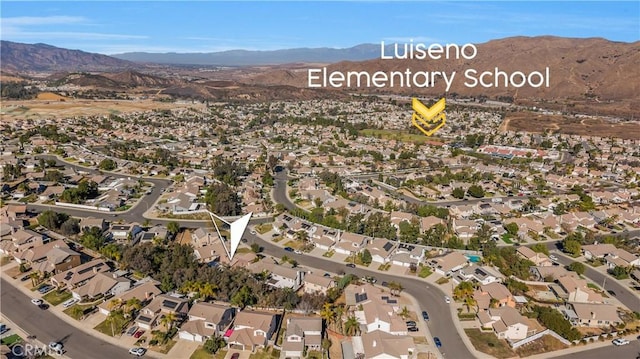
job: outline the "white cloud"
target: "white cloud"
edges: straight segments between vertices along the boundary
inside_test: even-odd
[[[122,40],[141,39],[148,39],[148,36],[140,35],[118,34],[87,32],[75,32],[71,31],[67,32],[37,32],[17,31],[3,32],[3,38],[14,40],[34,40],[39,41],[43,40],[60,39],[96,40],[101,40],[118,39]]]
[[[86,18],[77,16],[51,16],[39,17],[23,16],[21,17],[9,17],[1,19],[2,26],[12,27],[25,26],[55,25],[62,24],[70,24],[87,23],[88,21]]]

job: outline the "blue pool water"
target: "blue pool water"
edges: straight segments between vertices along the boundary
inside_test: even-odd
[[[477,255],[465,255],[469,260],[470,262],[475,263],[479,262],[481,261],[481,257]]]

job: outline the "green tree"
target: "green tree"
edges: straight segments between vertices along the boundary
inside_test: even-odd
[[[541,243],[535,243],[531,248],[534,252],[538,253],[542,253],[548,256],[549,255],[549,251],[545,244]]]
[[[562,243],[563,251],[570,254],[574,257],[578,257],[581,253],[581,243],[576,240],[568,239],[568,237],[564,239]]]
[[[38,216],[38,224],[49,229],[54,230],[59,229],[62,224],[69,219],[68,215],[64,213],[58,213],[51,210],[47,210],[43,212]]]
[[[579,275],[583,275],[585,271],[585,267],[583,263],[577,262],[573,262],[567,266],[567,269],[571,271],[575,272]]]
[[[480,198],[484,197],[485,193],[483,189],[480,185],[473,185],[468,188],[467,193],[471,196],[475,198]]]
[[[627,268],[619,266],[615,266],[614,268],[609,270],[610,274],[614,277],[619,280],[628,278],[628,276],[629,272]]]
[[[459,199],[463,199],[466,193],[464,189],[460,187],[457,187],[453,189],[452,194],[453,197]]]
[[[169,221],[171,222],[167,223],[167,231],[172,235],[176,235],[180,230],[180,225],[178,222],[174,221]]]
[[[114,160],[109,158],[105,158],[99,163],[98,168],[105,171],[112,171],[116,169],[117,168],[117,164]]]
[[[513,235],[511,236],[516,236],[519,230],[519,227],[517,223],[513,222],[503,225],[508,234]]]
[[[248,286],[244,285],[231,299],[231,303],[235,305],[244,309],[247,306],[255,304],[258,301],[255,295]]]
[[[355,316],[351,316],[349,317],[348,317],[344,324],[344,328],[345,334],[349,336],[353,336],[359,333],[360,331],[360,324]]]
[[[217,353],[218,350],[222,348],[226,345],[226,343],[223,338],[220,337],[216,335],[213,336],[207,339],[203,346],[203,347],[209,354],[213,354]]]
[[[360,258],[361,262],[365,265],[369,265],[372,261],[372,256],[369,250],[365,248],[362,252],[361,251]]]

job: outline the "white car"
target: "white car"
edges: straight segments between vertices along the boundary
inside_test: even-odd
[[[444,298],[446,303],[449,304],[451,303],[451,301],[450,297],[446,296]]]
[[[139,347],[136,347],[129,349],[129,354],[131,354],[139,357],[144,355],[146,353],[146,349],[144,348]]]
[[[618,339],[613,340],[613,344],[617,346],[620,346],[629,344],[630,342],[629,340],[621,338],[616,338]]]
[[[49,344],[49,348],[57,352],[61,353],[63,349],[63,347],[62,343],[56,342],[50,342]]]
[[[31,298],[31,303],[37,306],[39,306],[43,304],[43,301],[41,299],[33,298],[32,300]]]
[[[558,261],[558,258],[554,255],[549,255],[549,258],[553,261]]]
[[[78,300],[74,298],[73,298],[64,302],[63,305],[64,308],[68,308],[72,306],[78,302]]]

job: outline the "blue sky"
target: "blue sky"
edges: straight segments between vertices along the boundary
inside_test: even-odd
[[[299,47],[349,47],[362,43],[405,42],[413,38],[414,42],[465,43],[479,43],[494,39],[520,35],[530,36],[551,35],[570,37],[601,37],[616,41],[632,42],[640,40],[640,1],[616,2],[559,2],[543,1],[534,2],[442,2],[357,1],[353,2],[182,2],[175,1],[152,2],[78,1],[15,2],[3,0],[0,4],[1,14],[0,37],[4,40],[29,43],[46,43],[56,46],[108,54],[135,51],[164,52],[205,52],[235,49],[268,50]]]

